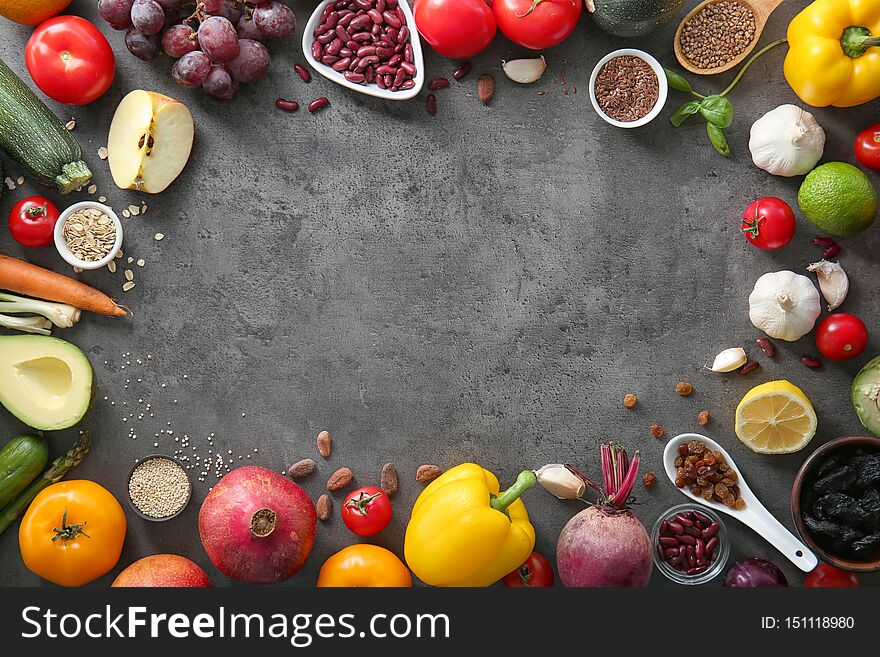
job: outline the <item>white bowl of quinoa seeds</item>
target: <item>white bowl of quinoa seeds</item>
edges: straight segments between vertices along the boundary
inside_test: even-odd
[[[153,521],[168,520],[180,514],[189,502],[192,490],[191,483],[184,467],[174,458],[162,455],[151,455],[139,461],[133,468],[128,479],[129,503],[142,518]]]
[[[662,66],[655,58],[641,50],[627,48],[610,52],[597,63],[591,74],[589,90],[591,103],[598,114],[609,124],[623,128],[635,128],[647,124],[659,115],[666,101],[668,93],[668,83]]]

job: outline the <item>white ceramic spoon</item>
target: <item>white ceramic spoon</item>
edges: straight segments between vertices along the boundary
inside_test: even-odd
[[[679,489],[682,494],[695,501],[716,511],[730,515],[749,527],[765,539],[800,569],[805,572],[810,572],[817,566],[818,560],[811,550],[783,526],[761,503],[750,489],[744,477],[729,454],[717,443],[705,436],[692,433],[686,433],[675,437],[667,443],[663,458],[664,468],[669,479],[674,482],[676,476],[675,459],[678,455],[678,448],[680,444],[695,440],[703,442],[710,450],[722,452],[728,466],[737,473],[737,484],[742,498],[747,506],[741,510],[734,510],[719,502],[708,501],[694,494],[686,488]]]

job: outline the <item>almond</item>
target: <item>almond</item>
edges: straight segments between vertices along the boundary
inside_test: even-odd
[[[319,498],[316,504],[316,510],[317,516],[321,521],[326,521],[330,518],[332,509],[332,501],[328,494],[322,494]]]
[[[353,477],[352,471],[348,467],[343,467],[334,472],[329,479],[327,483],[327,489],[331,491],[338,491],[344,489],[352,483]]]
[[[416,476],[417,481],[424,484],[431,482],[442,474],[442,469],[435,465],[423,465],[418,468]]]
[[[493,98],[495,87],[495,82],[493,77],[491,74],[485,73],[480,76],[477,83],[477,90],[480,101],[484,104],[488,105]]]
[[[289,476],[294,479],[301,479],[309,476],[315,472],[317,468],[315,461],[311,459],[303,459],[291,465],[288,471]]]
[[[399,485],[399,478],[395,466],[391,463],[387,463],[381,468],[380,479],[380,487],[388,496],[390,498],[394,497],[398,491]]]
[[[329,431],[324,430],[319,433],[317,437],[317,445],[319,453],[324,459],[329,458],[332,450],[332,440]]]

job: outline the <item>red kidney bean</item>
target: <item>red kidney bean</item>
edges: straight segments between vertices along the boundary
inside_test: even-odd
[[[678,536],[679,542],[687,545],[691,546],[695,545],[696,541],[694,537],[687,534],[682,534]]]
[[[701,535],[704,540],[709,540],[717,534],[719,527],[718,523],[712,522],[708,527],[702,530]]]
[[[365,14],[360,14],[353,18],[348,25],[349,28],[354,31],[359,31],[367,29],[372,26],[372,22],[369,16]]]
[[[693,521],[684,514],[679,513],[675,517],[676,521],[677,521],[682,525],[686,527],[693,527]]]
[[[760,337],[756,339],[756,344],[763,352],[767,357],[772,358],[776,355],[776,350],[775,345],[767,338],[765,337]]]
[[[320,59],[321,63],[328,66],[332,66],[336,62],[339,60],[339,57],[331,55],[325,55]]]
[[[362,9],[367,10],[371,9],[373,5],[369,0],[354,0],[354,4],[355,4]]]
[[[803,355],[801,358],[802,363],[809,368],[814,369],[821,368],[822,364],[821,360],[810,355]]]
[[[366,80],[366,76],[360,73],[356,73],[352,71],[344,71],[343,74],[346,80],[355,83],[364,83]]]
[[[351,58],[343,58],[336,62],[331,66],[335,71],[341,72],[347,69],[351,63]]]
[[[360,65],[360,63],[361,59],[357,57],[353,57],[348,67],[349,71],[357,71],[357,70]]]
[[[380,35],[382,31],[382,26],[375,24],[370,29],[370,31],[371,35],[376,36]]]
[[[695,555],[698,561],[702,560],[705,555],[705,545],[704,541],[700,538],[698,538],[695,547]]]
[[[408,41],[410,35],[409,28],[404,24],[400,29],[397,35],[397,43],[404,43]]]
[[[361,46],[362,48],[362,44],[358,42],[353,40],[348,40],[350,41],[346,42],[346,47],[354,51],[357,51]]]
[[[660,526],[659,531],[661,535],[665,535],[669,530],[669,524],[668,520],[663,520]]]
[[[823,251],[823,258],[827,260],[837,257],[841,252],[841,247],[837,244],[833,244]]]
[[[464,62],[461,66],[454,71],[452,75],[456,81],[463,79],[470,72],[472,67],[470,62]]]
[[[434,94],[431,93],[427,95],[426,102],[426,109],[428,113],[432,115],[436,115],[437,109],[436,102],[436,98]]]
[[[836,243],[834,239],[830,237],[816,237],[811,240],[812,245],[817,247],[826,248],[831,246]]]
[[[393,8],[397,7],[398,5],[398,0],[387,0],[387,6]]]
[[[394,14],[400,24],[394,27],[399,27],[406,23],[406,18],[402,8],[398,5],[395,9]]]
[[[414,63],[414,53],[411,43],[406,43],[403,53],[405,58],[407,62]]]
[[[393,86],[397,87],[406,79],[407,73],[404,69],[398,69],[394,77]]]
[[[684,533],[683,526],[679,523],[675,521],[669,521],[669,529],[673,534],[680,535]]]
[[[449,86],[449,82],[447,78],[443,77],[439,77],[429,82],[428,87],[430,90],[435,91]]]
[[[387,6],[387,4],[385,0],[377,0],[376,5],[376,9],[381,12],[384,12]]]
[[[385,89],[384,77],[380,75],[376,75],[375,77],[375,81],[377,85],[380,89]]]
[[[337,11],[334,11],[329,14],[325,23],[323,27],[325,31],[326,30],[333,29],[339,22],[340,16]]]
[[[358,57],[364,57],[368,55],[372,55],[377,54],[377,47],[370,45],[364,45],[357,49],[356,53]]]
[[[365,80],[368,84],[374,82],[375,70],[373,66],[368,66],[364,72]]]
[[[350,48],[344,47],[340,50],[339,55],[341,57],[353,57],[355,54]]]
[[[404,49],[406,44],[398,43],[394,48],[395,53],[400,53],[404,52]]]
[[[396,46],[398,43],[397,33],[393,30],[389,30],[382,35],[382,41],[386,43],[390,46]]]
[[[389,74],[386,74],[382,76],[383,78],[387,88],[389,88],[393,86],[393,80],[394,80],[393,76]]]
[[[325,21],[329,15],[333,12],[335,8],[333,3],[326,5],[322,11],[321,18],[321,22]]]
[[[694,526],[687,526],[683,529],[685,529],[685,534],[692,536],[695,538],[701,537],[701,530]]]
[[[719,541],[718,536],[710,538],[705,545],[705,553],[712,555],[714,561],[714,553]]]
[[[383,14],[375,8],[372,8],[367,11],[367,14],[373,23],[377,25],[382,25],[384,21]]]
[[[415,76],[417,72],[417,69],[414,64],[406,61],[400,61],[400,68],[405,71],[411,76]],[[396,55],[395,57],[400,56]]]
[[[311,51],[312,55],[315,60],[320,60],[323,55],[323,45],[317,40],[313,42]]]
[[[375,52],[381,59],[386,60],[391,60],[394,56],[394,52],[393,48],[382,46],[375,46]]]
[[[415,80],[411,79],[407,79],[400,85],[400,89],[403,90],[411,89],[415,87]]]
[[[348,12],[339,19],[338,24],[342,26],[347,28],[355,17],[357,15],[352,12]]]
[[[329,43],[335,39],[337,35],[336,35],[335,31],[331,30],[325,33],[324,33],[317,37],[317,41],[322,44],[325,45]]]
[[[294,70],[303,82],[310,82],[311,78],[310,72],[306,68],[299,64],[294,64]]]
[[[309,112],[314,113],[328,106],[329,102],[328,98],[324,97],[319,97],[311,102],[308,106]]]
[[[686,569],[686,575],[693,576],[699,574],[703,572],[707,569],[707,565],[698,565],[698,566]]]
[[[749,374],[759,368],[760,364],[756,361],[750,361],[740,368],[739,373],[744,376]]]
[[[337,26],[335,30],[336,35],[344,42],[351,40],[352,36],[345,27],[341,26]]]
[[[376,65],[379,61],[379,57],[376,55],[368,55],[368,56],[361,58],[357,68],[365,69],[367,66]]]
[[[402,23],[396,14],[390,11],[386,10],[385,12],[379,14],[386,24],[395,29],[395,30],[401,28]]]
[[[325,47],[325,52],[330,55],[338,55],[344,44],[342,39],[338,38],[338,37]]]
[[[385,64],[376,67],[376,72],[380,74],[389,74],[393,75],[397,73],[398,68]]]
[[[291,100],[286,100],[282,98],[278,98],[275,102],[277,108],[287,112],[293,112],[299,109],[299,102]]]
[[[695,520],[700,522],[707,526],[712,523],[711,519],[707,516],[699,512],[694,512]]]

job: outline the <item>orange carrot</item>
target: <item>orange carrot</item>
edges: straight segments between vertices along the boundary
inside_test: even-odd
[[[68,304],[81,309],[104,315],[118,317],[130,314],[126,309],[116,304],[111,298],[99,291],[85,284],[63,275],[48,270],[4,255],[0,255],[0,289],[2,289],[40,299]]]

